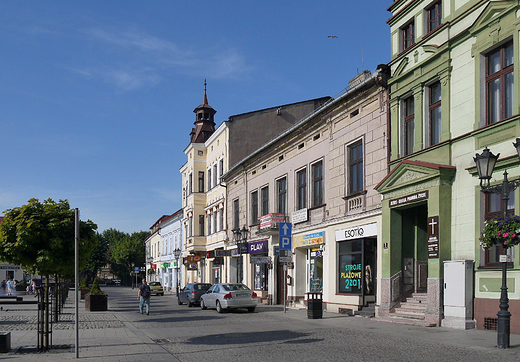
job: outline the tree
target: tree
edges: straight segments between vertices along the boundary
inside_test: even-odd
[[[13,209],[9,209],[4,212],[4,220],[0,227],[0,260],[19,265],[30,272],[46,276],[45,292],[46,304],[48,306],[49,276],[68,278],[74,276],[75,264],[75,212],[70,206],[67,200],[54,201],[50,198],[41,203],[36,199],[29,199],[28,204]],[[83,269],[97,243],[95,231],[98,227],[91,220],[80,222],[79,259],[79,268]],[[48,333],[43,344],[45,349],[49,348]],[[48,307],[45,312],[46,329],[48,327]]]
[[[145,245],[144,243],[150,232],[142,231],[139,232],[135,232],[130,235],[126,233],[123,238],[120,233],[112,232],[112,240],[111,238],[108,254],[108,259],[111,265],[112,270],[120,276],[125,275],[132,270],[131,269],[132,265],[137,266],[145,266]]]
[[[96,246],[92,252],[90,258],[87,263],[84,270],[84,274],[91,280],[96,276],[100,268],[104,266],[107,262],[107,253],[109,245],[109,241],[104,235],[104,233],[96,233],[97,242]]]

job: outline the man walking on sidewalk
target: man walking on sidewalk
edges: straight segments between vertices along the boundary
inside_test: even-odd
[[[140,287],[139,288],[138,295],[138,299],[140,303],[140,314],[143,314],[143,305],[146,305],[146,314],[149,315],[150,292],[150,287],[146,284],[146,279],[142,279],[142,283]]]

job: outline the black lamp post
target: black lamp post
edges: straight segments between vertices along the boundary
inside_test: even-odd
[[[244,226],[241,230],[240,228],[233,230],[233,232],[234,236],[239,253],[239,254],[243,254],[245,249],[247,248],[247,242],[249,230]]]
[[[487,193],[501,194],[503,205],[503,215],[505,220],[507,213],[507,207],[509,199],[509,193],[520,186],[520,179],[508,180],[507,175],[507,171],[504,171],[504,178],[502,184],[490,186],[490,181],[496,162],[500,154],[493,155],[486,146],[481,155],[477,154],[474,159],[478,173],[482,192]],[[507,250],[504,246],[503,255],[500,259],[502,263],[502,282],[499,311],[497,314],[498,320],[498,325],[497,348],[510,348],[510,328],[511,314],[508,310],[509,306],[509,302],[507,289]],[[516,138],[516,142],[513,144],[520,158],[520,138]],[[483,181],[487,181],[487,185],[483,185]]]
[[[180,270],[179,262],[179,258],[181,254],[181,250],[177,247],[178,248],[174,249],[174,256],[176,260],[176,269],[175,267],[176,273],[176,294],[178,297],[179,291],[179,268]]]

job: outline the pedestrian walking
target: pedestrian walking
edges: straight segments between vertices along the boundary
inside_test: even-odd
[[[12,282],[13,281],[9,280],[7,282],[7,294],[9,297],[12,293]]]
[[[143,307],[146,306],[146,314],[149,315],[150,294],[150,288],[146,282],[146,279],[142,279],[142,283],[140,287],[139,288],[138,295],[138,299],[140,303],[139,307],[140,309],[140,314],[143,314]]]

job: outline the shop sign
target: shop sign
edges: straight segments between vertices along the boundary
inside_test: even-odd
[[[151,264],[151,269],[156,269],[157,268],[157,264]]]
[[[283,222],[285,222],[285,214],[279,213],[269,213],[271,214],[264,215],[260,217],[260,229],[267,229],[275,227],[278,223]]]
[[[389,206],[392,207],[401,206],[401,205],[409,203],[423,200],[428,199],[429,195],[428,189],[424,191],[418,192],[410,195],[404,196],[400,198],[390,200],[389,202]]]
[[[231,256],[231,250],[215,250],[215,257]]]
[[[323,232],[319,232],[315,233],[297,236],[293,236],[293,246],[294,248],[298,247],[311,246],[309,245],[321,244],[324,242],[323,237]]]
[[[308,212],[307,208],[302,209],[298,210],[297,210],[292,213],[291,216],[291,222],[294,224],[304,222],[308,220]]]
[[[190,263],[188,264],[187,265],[187,270],[195,270],[199,269],[197,267],[197,263]]]
[[[224,261],[223,257],[215,257],[213,261],[213,266],[219,266],[224,265]]]
[[[375,236],[377,235],[377,223],[373,223],[340,230],[336,230],[336,241],[342,241],[346,240],[357,239],[366,237]]]
[[[170,267],[170,263],[162,263],[162,267],[163,269],[166,268]]]
[[[20,269],[20,266],[10,265],[2,265],[1,267],[0,265],[0,269]]]
[[[271,257],[269,256],[251,256],[250,259],[250,263],[253,264],[267,264],[271,263]]]
[[[428,218],[428,258],[439,258],[439,216],[432,216]]]
[[[345,293],[361,293],[363,272],[362,273],[361,254],[357,255],[351,255],[349,259],[345,258],[340,261],[340,292]]]
[[[248,244],[248,253],[251,254],[266,253],[267,251],[267,240],[263,240],[259,241],[251,242]]]

